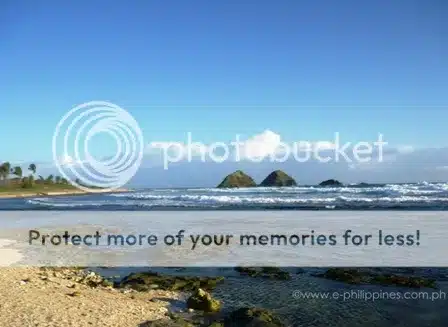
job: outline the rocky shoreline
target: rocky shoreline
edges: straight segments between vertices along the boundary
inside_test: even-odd
[[[224,278],[190,277],[177,277],[160,275],[152,272],[131,274],[118,283],[116,283],[82,267],[60,268],[4,268],[0,269],[0,315],[2,325],[10,327],[29,325],[34,326],[92,326],[149,327],[166,326],[179,327],[208,326],[212,327],[227,326],[251,326],[255,322],[260,323],[256,326],[285,326],[268,310],[257,308],[242,308],[225,316],[220,313],[222,303],[209,293]],[[235,324],[241,317],[243,324]]]
[[[87,326],[182,327],[284,327],[289,326],[273,311],[258,307],[240,307],[229,309],[224,307],[226,301],[215,299],[212,291],[226,279],[221,277],[175,276],[156,273],[152,271],[132,273],[118,281],[113,281],[83,267],[59,268],[43,268],[0,268],[0,313],[2,325],[14,327],[27,325],[34,326]],[[328,279],[345,284],[367,284],[400,287],[404,289],[436,289],[437,285],[434,280],[409,274],[393,274],[365,268],[329,268],[314,277]],[[292,273],[283,268],[271,267],[237,267],[233,269],[242,276],[280,282],[290,280],[293,274],[303,274],[301,270]]]

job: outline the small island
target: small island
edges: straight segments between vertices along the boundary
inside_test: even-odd
[[[326,180],[320,183],[319,186],[326,187],[340,187],[344,185],[339,181],[334,179],[328,179],[330,180]]]
[[[226,176],[222,182],[216,187],[221,188],[235,188],[252,187],[256,187],[257,185],[252,177],[251,177],[240,170],[238,170],[233,173]]]
[[[290,176],[284,172],[280,170],[276,170],[268,175],[260,184],[259,186],[266,187],[278,187],[297,186],[297,184],[295,180]]]

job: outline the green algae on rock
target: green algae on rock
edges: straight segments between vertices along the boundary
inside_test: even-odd
[[[279,318],[275,316],[273,312],[269,310],[260,308],[241,308],[234,311],[226,318],[224,322],[224,326],[246,326],[269,327],[284,327],[285,325]]]
[[[260,186],[265,187],[279,187],[292,186],[296,186],[297,184],[295,180],[290,176],[284,172],[280,170],[276,170],[268,175],[261,183]]]
[[[376,284],[386,286],[399,286],[413,288],[436,288],[435,280],[420,277],[389,274],[382,274],[351,268],[331,268],[322,274],[318,274],[314,276],[352,284]]]
[[[197,314],[189,315],[191,314],[181,313],[175,314],[171,312],[167,314],[167,318],[145,323],[140,326],[143,327],[160,327],[164,326],[171,327],[250,327],[285,327],[286,325],[270,310],[253,307],[243,307],[229,312],[205,311],[200,311],[198,308]],[[205,294],[207,292],[201,291]]]
[[[273,267],[235,267],[234,269],[242,275],[245,275],[251,277],[257,278],[257,277],[261,278],[265,278],[281,280],[287,280],[291,279],[291,277],[289,273],[280,269],[281,268]]]
[[[224,277],[212,277],[174,276],[167,276],[152,272],[144,272],[140,273],[133,273],[125,277],[117,286],[121,288],[131,288],[138,291],[147,291],[157,289],[176,291],[185,291],[190,292],[195,291],[200,288],[207,290],[211,290],[215,288],[217,284],[224,280]]]
[[[158,320],[146,322],[142,324],[141,323],[139,327],[194,327],[196,326],[192,323],[186,320],[182,319],[158,319]]]
[[[228,175],[224,179],[217,187],[220,188],[234,188],[249,187],[253,187],[257,186],[253,178],[246,174],[242,171],[238,170],[233,173]]]
[[[212,297],[210,293],[207,292],[200,288],[199,288],[188,298],[187,303],[187,307],[191,309],[198,310],[206,312],[216,312],[220,311],[221,305],[220,301]]]

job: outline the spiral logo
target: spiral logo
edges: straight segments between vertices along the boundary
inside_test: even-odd
[[[144,145],[142,132],[136,120],[125,110],[114,104],[100,101],[95,101],[82,104],[69,111],[59,122],[54,132],[52,145],[53,159],[61,175],[78,188],[88,192],[92,192],[99,188],[107,190],[115,190],[123,186],[135,175],[142,161]],[[94,145],[92,140],[100,134],[104,134],[115,141]],[[100,152],[100,156],[94,156],[91,152],[92,148]],[[115,142],[115,148],[111,151],[109,147]],[[106,155],[104,150],[110,150]]]

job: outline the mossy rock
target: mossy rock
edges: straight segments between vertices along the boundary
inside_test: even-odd
[[[266,327],[285,327],[285,324],[271,311],[266,309],[258,308],[241,308],[232,312],[231,312],[224,322],[224,326],[241,327],[247,326]]]
[[[287,280],[291,279],[291,277],[290,273],[282,270],[282,269],[275,267],[235,267],[234,269],[242,275],[243,275],[255,278],[259,277],[260,278],[265,278],[281,280]]]
[[[387,275],[382,275],[374,276],[372,279],[374,283],[380,284],[385,286],[390,285],[407,287],[414,288],[425,288],[423,287],[432,288],[436,288],[436,281],[432,279],[427,279],[427,278],[403,276],[390,274],[385,274]]]
[[[222,322],[214,322],[209,325],[207,326],[210,327],[225,327],[224,323]]]
[[[156,288],[164,290],[192,292],[200,288],[207,290],[213,290],[218,284],[224,280],[224,277],[200,277],[178,276],[167,276],[152,272],[144,272],[142,273],[133,273],[124,278],[117,286],[121,288],[127,287],[139,291],[148,291]]]
[[[88,286],[94,288],[101,286],[104,287],[113,287],[114,285],[115,284],[111,281],[106,279],[103,279],[99,280],[86,280],[85,283]]]
[[[436,280],[421,277],[397,275],[393,274],[383,274],[370,272],[352,268],[330,268],[325,273],[316,275],[315,276],[351,284],[376,284],[386,286],[399,286],[413,288],[436,288]]]
[[[240,170],[226,176],[222,182],[216,187],[221,188],[236,188],[249,187],[253,187],[257,186],[255,182],[252,177],[251,177]]]
[[[360,271],[356,269],[336,268],[331,268],[322,274],[318,274],[314,276],[321,277],[327,279],[338,281],[350,284],[359,284],[368,283],[368,277]]]
[[[207,292],[200,288],[199,288],[188,298],[187,303],[187,307],[191,309],[198,310],[206,312],[218,312],[221,308],[221,304],[219,300],[213,298],[210,293]]]
[[[169,319],[158,319],[158,320],[146,322],[142,324],[141,323],[139,327],[195,327],[195,325],[188,321],[183,319],[175,319],[177,320]]]
[[[328,179],[330,180],[326,180],[320,183],[319,186],[326,187],[339,187],[343,186],[343,184],[337,180],[333,179]]]
[[[284,172],[280,170],[276,170],[268,175],[261,183],[260,186],[265,187],[279,187],[296,186],[297,184],[295,180],[290,176]]]

